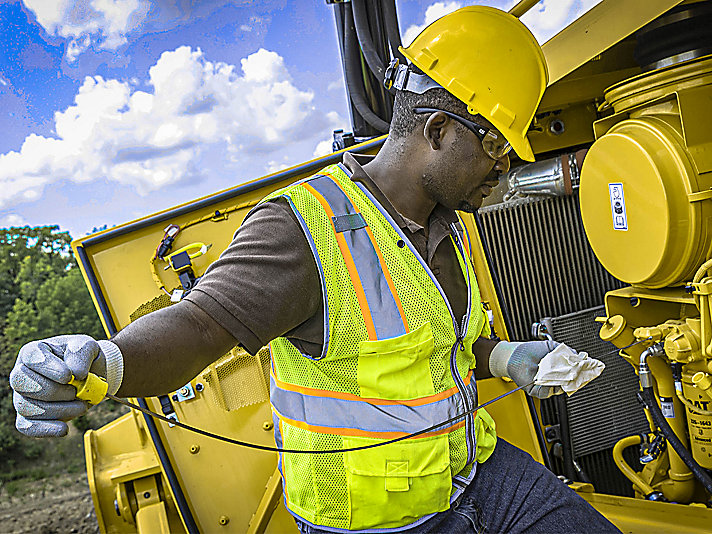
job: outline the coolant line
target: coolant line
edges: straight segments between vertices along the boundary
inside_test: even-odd
[[[369,445],[349,448],[328,450],[309,450],[287,449],[262,445],[246,442],[223,436],[171,419],[111,394],[106,394],[106,397],[132,409],[154,418],[204,436],[228,443],[249,448],[266,451],[284,453],[321,454],[341,453],[359,451],[383,446],[398,442],[425,434],[462,419],[471,413],[475,413],[480,409],[534,384],[533,381],[509,391],[484,403],[444,421],[419,431],[389,440]]]
[[[623,450],[628,447],[640,444],[643,438],[639,435],[632,435],[621,439],[614,446],[612,455],[618,469],[640,490],[643,495],[647,496],[655,492],[653,488],[641,478],[637,472],[633,470],[623,457]]]

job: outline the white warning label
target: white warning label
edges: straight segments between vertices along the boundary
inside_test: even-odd
[[[613,224],[613,228],[616,230],[628,231],[627,219],[623,187],[623,183],[609,183],[609,192],[611,205]]]
[[[675,418],[673,399],[671,398],[667,398],[661,397],[660,400],[661,412],[665,418]]]

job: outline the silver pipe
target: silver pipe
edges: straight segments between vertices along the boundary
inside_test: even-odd
[[[558,196],[569,196],[578,188],[580,181],[580,170],[587,150],[581,150],[575,153],[567,154],[553,158],[526,164],[517,167],[509,171],[505,178],[509,189],[504,198],[506,200],[531,195]]]

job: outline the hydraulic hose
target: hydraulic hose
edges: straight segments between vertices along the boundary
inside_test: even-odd
[[[385,121],[375,114],[367,102],[363,86],[361,81],[362,77],[360,65],[360,51],[356,37],[353,30],[354,22],[353,12],[347,7],[344,11],[344,32],[345,36],[344,53],[344,59],[345,77],[349,95],[356,109],[361,116],[368,124],[381,133],[386,133],[389,129],[389,123]]]
[[[359,43],[363,53],[364,57],[369,68],[378,81],[384,80],[385,66],[385,61],[379,56],[371,36],[368,23],[366,7],[366,0],[352,0],[351,4],[353,15],[354,24]]]
[[[694,459],[691,454],[674,432],[663,415],[661,410],[656,401],[652,385],[642,389],[642,393],[639,394],[643,402],[649,409],[654,422],[664,435],[668,442],[677,453],[696,478],[700,481],[707,491],[712,495],[712,479],[707,473]]]
[[[383,7],[386,31],[389,44],[392,53],[395,58],[399,59],[400,64],[407,64],[406,59],[399,49],[402,43],[395,0],[384,0]]]

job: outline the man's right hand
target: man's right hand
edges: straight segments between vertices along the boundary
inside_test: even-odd
[[[22,433],[31,437],[58,437],[66,435],[68,431],[67,421],[85,413],[89,406],[86,402],[76,399],[76,388],[68,384],[73,377],[84,380],[90,372],[106,378],[109,386],[109,393],[115,393],[120,386],[123,374],[123,359],[117,346],[110,341],[97,341],[87,335],[64,335],[28,343],[21,348],[15,365],[10,375],[10,384],[14,391],[13,400],[17,413],[16,428]]]

